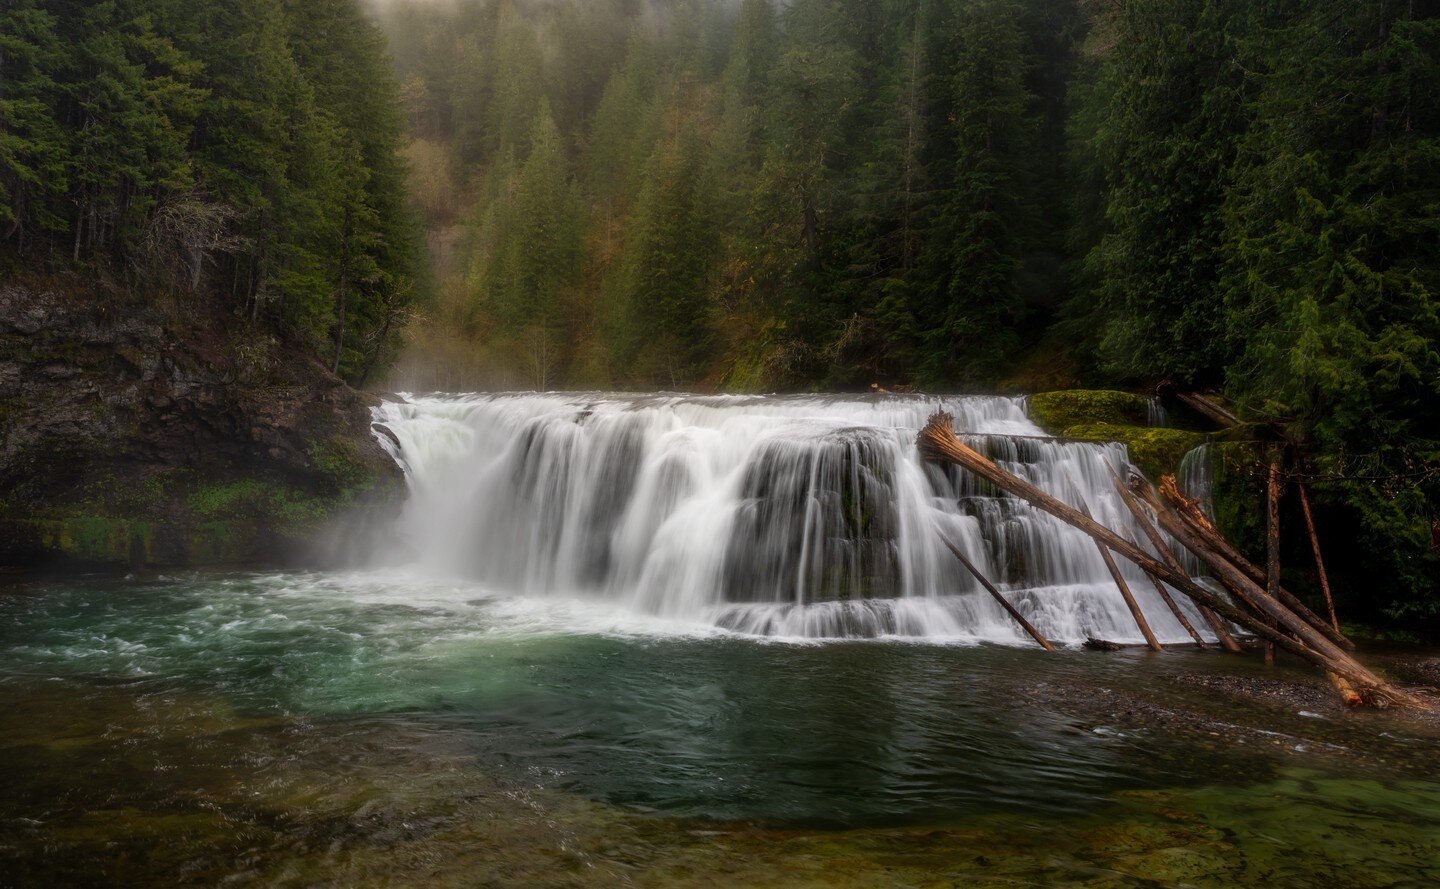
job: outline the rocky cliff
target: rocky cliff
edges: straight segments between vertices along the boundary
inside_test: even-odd
[[[284,564],[331,558],[348,533],[398,502],[402,485],[398,470],[370,433],[369,401],[323,367],[301,343],[288,343],[207,300],[105,293],[70,279],[0,283],[0,565],[67,564],[141,567]]]

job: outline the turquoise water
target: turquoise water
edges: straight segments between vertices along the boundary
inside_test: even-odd
[[[1267,672],[1256,660],[1196,651],[1101,653],[885,641],[807,643],[742,637],[707,626],[624,614],[598,601],[497,598],[481,587],[383,573],[205,576],[21,585],[0,594],[0,707],[11,716],[0,735],[0,825],[0,886],[122,880],[313,884],[326,881],[671,884],[892,882],[917,885],[960,872],[1109,885],[1148,878],[1163,884],[1303,884],[1341,874],[1352,885],[1426,885],[1440,878],[1440,735],[1389,715],[1345,715],[1320,691],[1311,703],[1247,701],[1186,680],[1191,675],[1312,679],[1300,666]],[[815,868],[794,874],[793,855],[809,856]]]

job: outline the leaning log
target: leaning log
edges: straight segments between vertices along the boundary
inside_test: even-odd
[[[1154,633],[1108,547],[1097,539],[1096,544],[1106,568],[1110,574],[1149,648],[1154,651],[1163,651],[1163,647]],[[1080,510],[1085,517],[1094,518],[1082,499]]]
[[[1303,515],[1305,520],[1319,578],[1329,615],[1331,625],[1337,635],[1341,633],[1321,549],[1311,508],[1306,485],[1301,481],[1297,486]]]
[[[1195,501],[1185,497],[1180,491],[1175,476],[1167,475],[1162,478],[1159,492],[1194,534],[1204,541],[1205,546],[1223,557],[1258,585],[1268,584],[1268,574],[1238,552],[1211,522]],[[1351,651],[1355,649],[1354,643],[1320,617],[1293,594],[1280,585],[1276,597],[1341,647]]]
[[[1152,576],[1151,580],[1157,593],[1165,603],[1177,620],[1200,648],[1209,648],[1208,644],[1204,640],[1170,594],[1161,580]]]
[[[1176,512],[1167,508],[1151,491],[1148,496],[1156,499],[1151,504],[1163,530],[1196,555],[1236,600],[1248,608],[1243,622],[1237,621],[1263,639],[1294,653],[1306,652],[1302,657],[1351,681],[1361,693],[1382,707],[1385,701],[1425,707],[1422,702],[1385,682],[1358,662],[1310,621],[1293,611],[1214,550],[1185,523]]]
[[[1378,705],[1392,703],[1425,708],[1427,703],[1391,685],[1364,667],[1274,599],[1263,604],[1280,626],[1272,627],[1239,609],[1220,596],[1200,586],[1183,571],[1175,571],[1114,532],[1037,487],[1013,475],[960,441],[951,427],[952,416],[937,411],[920,434],[916,444],[925,459],[959,465],[1013,495],[1079,529],[1195,600],[1212,608],[1218,614],[1286,650],[1353,683],[1364,697]]]
[[[1212,399],[1197,393],[1187,392],[1176,392],[1176,397],[1189,407],[1223,428],[1232,428],[1240,425],[1240,420],[1236,415]]]
[[[1117,491],[1156,552],[1170,569],[1183,574],[1184,570],[1137,499],[1126,487],[1114,470],[1107,465]],[[1196,602],[1197,610],[1210,626],[1221,646],[1232,653],[1243,651],[1228,629],[1215,613],[1203,604]],[[1157,590],[1180,622],[1203,649],[1206,644],[1171,596],[1160,578],[1152,574],[1151,578]]]
[[[1050,652],[1054,652],[1054,647],[1001,593],[965,554],[961,548],[952,541],[942,532],[940,536],[942,541],[951,552],[961,563],[1004,609],[1041,647]]]

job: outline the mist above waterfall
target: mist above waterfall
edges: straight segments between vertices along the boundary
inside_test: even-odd
[[[1049,440],[1026,416],[1022,399],[995,397],[798,397],[505,394],[419,397],[377,408],[377,418],[395,437],[389,442],[406,471],[412,492],[398,529],[417,570],[472,579],[512,596],[583,598],[642,614],[713,624],[744,634],[808,638],[892,636],[1025,643],[1012,621],[945,549],[941,534],[955,541],[1021,612],[1052,639],[1074,644],[1089,636],[1140,642],[1141,636],[1090,538],[959,472],[921,463],[913,446],[916,431],[937,408],[954,414],[958,431],[1009,469],[1138,540],[1138,529],[1111,487],[1110,470],[1126,463],[1124,447]],[[1132,587],[1162,640],[1189,641],[1144,574],[1127,568]]]

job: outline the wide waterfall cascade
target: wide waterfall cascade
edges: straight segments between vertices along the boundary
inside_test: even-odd
[[[1124,447],[1050,440],[1025,415],[1023,399],[996,397],[837,397],[637,396],[565,393],[409,397],[375,409],[384,442],[406,471],[411,493],[398,528],[420,571],[472,578],[506,594],[529,597],[580,597],[643,613],[758,635],[813,638],[898,636],[1032,644],[944,547],[941,533],[953,539],[1021,612],[1051,639],[1074,644],[1092,636],[1123,642],[1143,641],[1091,538],[954,468],[924,464],[913,447],[916,433],[935,409],[949,411],[965,439],[1009,469],[1137,541],[1141,534],[1112,486],[1110,470],[1126,463]],[[1143,573],[1126,563],[1121,569],[1160,639],[1184,643],[1189,638]]]

